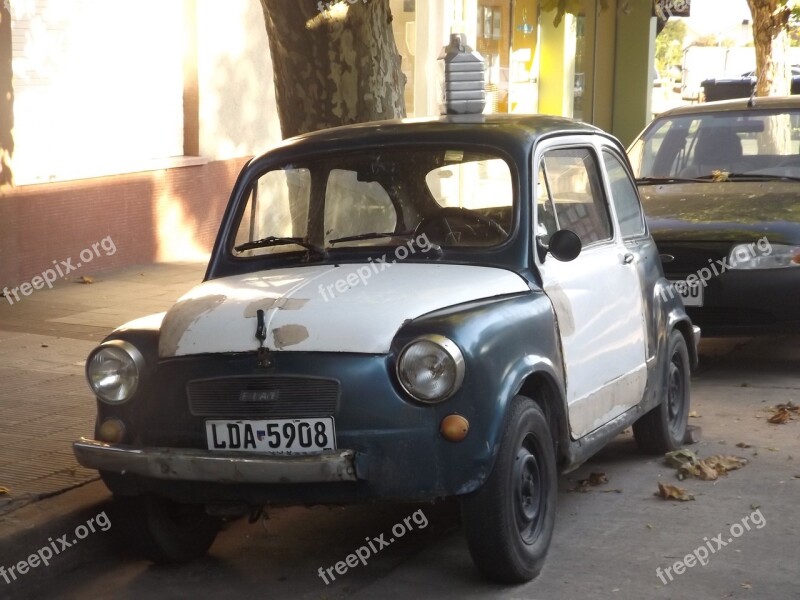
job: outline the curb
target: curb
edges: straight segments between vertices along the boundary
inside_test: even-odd
[[[55,540],[66,535],[69,542],[74,541],[76,528],[104,512],[108,515],[112,496],[101,481],[95,481],[55,496],[30,504],[0,518],[0,566],[8,570],[50,544],[50,539]],[[73,570],[81,563],[86,563],[100,552],[106,552],[109,543],[108,532],[97,528],[96,532],[90,532],[82,539],[52,557],[48,566],[41,564],[23,574],[17,574],[16,582],[10,574],[8,582],[0,575],[0,596],[29,593],[45,580],[49,580],[60,572]]]

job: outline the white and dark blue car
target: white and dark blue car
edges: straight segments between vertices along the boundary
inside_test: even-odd
[[[575,469],[631,424],[641,450],[656,454],[680,447],[685,435],[699,332],[665,279],[622,145],[592,125],[546,116],[470,116],[349,126],[297,137],[246,164],[234,188],[204,281],[164,313],[129,323],[113,332],[87,359],[87,377],[98,401],[96,437],[73,444],[80,464],[97,470],[113,493],[129,540],[154,561],[185,561],[205,553],[214,541],[221,517],[255,512],[265,505],[415,501],[460,497],[469,549],[480,572],[500,582],[523,582],[538,575],[554,529],[558,474]]]

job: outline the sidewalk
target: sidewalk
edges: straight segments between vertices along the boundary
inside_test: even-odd
[[[71,442],[82,436],[92,436],[96,402],[84,379],[84,361],[90,350],[114,328],[131,319],[168,309],[177,298],[201,281],[205,271],[205,262],[138,266],[92,277],[93,283],[83,284],[67,280],[58,282],[53,288],[40,290],[11,304],[7,298],[0,297],[0,517],[42,498],[58,494],[96,479],[96,473],[80,467],[72,455]]]

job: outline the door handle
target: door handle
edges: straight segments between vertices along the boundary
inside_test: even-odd
[[[623,264],[628,265],[633,263],[635,258],[633,254],[631,253],[626,253],[623,257]]]

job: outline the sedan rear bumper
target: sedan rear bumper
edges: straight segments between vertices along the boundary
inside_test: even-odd
[[[311,483],[357,481],[353,450],[339,450],[316,455],[292,456],[269,456],[180,448],[142,448],[118,444],[111,445],[99,441],[83,438],[73,444],[73,450],[79,464],[87,468],[122,474],[134,474],[154,479],[219,483]]]

